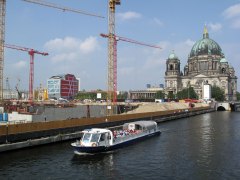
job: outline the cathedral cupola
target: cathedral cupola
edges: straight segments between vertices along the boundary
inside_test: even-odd
[[[166,62],[166,75],[180,75],[180,61],[179,59],[174,52],[175,51],[172,51],[169,56]]]
[[[213,40],[210,37],[209,39],[209,35],[206,25],[204,28],[203,37],[202,39],[198,41],[194,44],[190,53],[190,58],[202,55],[215,55],[222,56],[222,50],[218,43]]]

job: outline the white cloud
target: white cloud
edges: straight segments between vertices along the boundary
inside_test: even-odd
[[[88,38],[80,44],[80,50],[84,53],[86,54],[89,53],[93,52],[97,47],[98,45],[96,37],[90,37]]]
[[[44,47],[51,51],[64,51],[66,52],[68,50],[72,51],[73,49],[77,49],[78,45],[79,47],[81,43],[81,40],[71,37],[65,37],[64,39],[58,38],[51,40],[45,43]]]
[[[240,29],[240,4],[236,4],[236,5],[230,7],[226,9],[223,13],[223,15],[226,17],[224,18],[230,19],[231,27],[231,28]]]
[[[237,19],[233,21],[231,25],[231,27],[236,29],[240,29],[240,19]]]
[[[192,47],[195,43],[195,41],[190,40],[192,39],[188,39],[183,43],[190,47]]]
[[[210,31],[215,32],[220,31],[222,29],[222,25],[219,23],[214,23],[216,24],[212,23],[209,23],[208,25],[210,29]]]
[[[18,69],[23,68],[25,68],[27,66],[27,62],[25,61],[20,61],[16,63],[13,65],[13,66]]]
[[[77,61],[81,57],[91,56],[92,53],[97,50],[99,46],[98,43],[97,38],[95,37],[90,36],[84,40],[82,40],[72,37],[66,37],[62,39],[61,38],[57,38],[49,41],[45,43],[44,47],[49,50],[51,59],[54,63],[68,61]]]
[[[153,20],[157,25],[161,27],[165,25],[164,24],[160,19],[157,18],[154,18]]]
[[[122,13],[118,13],[117,15],[120,19],[124,21],[124,20],[128,20],[141,18],[141,14],[140,14],[136,12],[128,11],[129,12]]]
[[[239,16],[240,16],[240,4],[235,4],[237,5],[234,5],[226,9],[223,13],[223,15],[227,18],[233,18]]]

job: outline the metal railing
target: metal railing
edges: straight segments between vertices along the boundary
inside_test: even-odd
[[[150,134],[148,133],[152,133],[156,131],[153,129],[151,130],[145,130],[138,133],[132,133],[125,135],[124,135],[114,138],[114,144],[116,144],[124,142],[128,140],[136,139],[136,138],[144,136]]]

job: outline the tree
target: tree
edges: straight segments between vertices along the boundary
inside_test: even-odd
[[[120,93],[117,97],[117,99],[122,99],[126,100],[128,97],[128,92],[120,92]]]
[[[174,99],[174,95],[172,91],[170,91],[167,96],[168,99]]]
[[[198,99],[198,96],[193,87],[188,87],[190,88],[184,88],[181,92],[180,90],[177,94],[177,98],[180,99],[189,99],[187,98],[194,99]]]
[[[237,99],[239,102],[240,100],[240,93],[238,92],[236,93]]]
[[[83,100],[86,99],[92,99],[90,100],[96,99],[97,95],[95,92],[89,92],[81,91],[83,92],[79,92],[75,97],[77,99]]]
[[[224,90],[219,87],[214,85],[213,87],[212,85],[212,91],[211,89],[212,94],[212,98],[213,98],[217,101],[224,101],[225,99],[225,95]]]
[[[155,95],[155,99],[164,99],[165,97],[165,95],[163,91],[157,91]]]

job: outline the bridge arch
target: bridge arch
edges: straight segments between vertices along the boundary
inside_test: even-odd
[[[228,102],[217,102],[216,106],[216,110],[219,111],[231,111],[230,103]]]
[[[217,111],[226,111],[225,107],[221,106],[218,106],[217,109]]]

